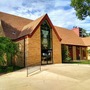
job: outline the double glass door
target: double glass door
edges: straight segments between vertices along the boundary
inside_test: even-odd
[[[42,49],[42,54],[41,58],[42,64],[52,64],[53,63],[52,58],[52,49],[44,49],[43,51]]]

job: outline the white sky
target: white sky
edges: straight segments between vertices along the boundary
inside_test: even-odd
[[[81,27],[87,30],[87,32],[90,32],[89,29],[90,31],[89,26],[90,28],[90,17],[88,17],[84,20],[82,21],[77,19],[76,15],[75,14],[75,10],[71,7],[70,6],[70,0],[0,0],[0,11],[16,15],[27,18],[32,19],[34,20],[47,13],[51,20],[54,25],[70,29],[72,29],[74,25],[75,26]]]

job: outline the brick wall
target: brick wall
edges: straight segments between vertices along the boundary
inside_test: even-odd
[[[27,53],[26,51],[27,55],[26,58],[27,56],[26,61],[26,66],[33,64],[39,63],[40,62],[41,64],[41,46],[40,33],[40,26],[36,31],[31,38],[28,38],[27,45]]]
[[[1,20],[0,23],[0,37],[2,36],[6,36],[5,35],[3,31],[2,25],[1,24]]]
[[[61,63],[62,62],[61,55],[61,44],[54,31],[52,29],[52,35],[53,33],[52,37],[53,35],[53,63]]]
[[[19,45],[20,52],[18,56],[18,57],[15,58],[15,63],[17,66],[24,67],[24,39],[16,42],[20,44]]]

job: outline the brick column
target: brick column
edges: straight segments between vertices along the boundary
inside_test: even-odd
[[[73,60],[76,60],[76,46],[73,46]]]

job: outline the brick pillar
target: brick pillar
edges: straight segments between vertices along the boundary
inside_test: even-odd
[[[73,60],[76,60],[76,46],[73,46]]]
[[[85,48],[86,54],[86,60],[88,60],[88,47]]]
[[[82,60],[82,47],[79,47],[80,51],[80,60]]]
[[[26,37],[25,40],[25,68],[27,66],[28,54],[28,49],[29,51],[28,44],[28,37]]]

